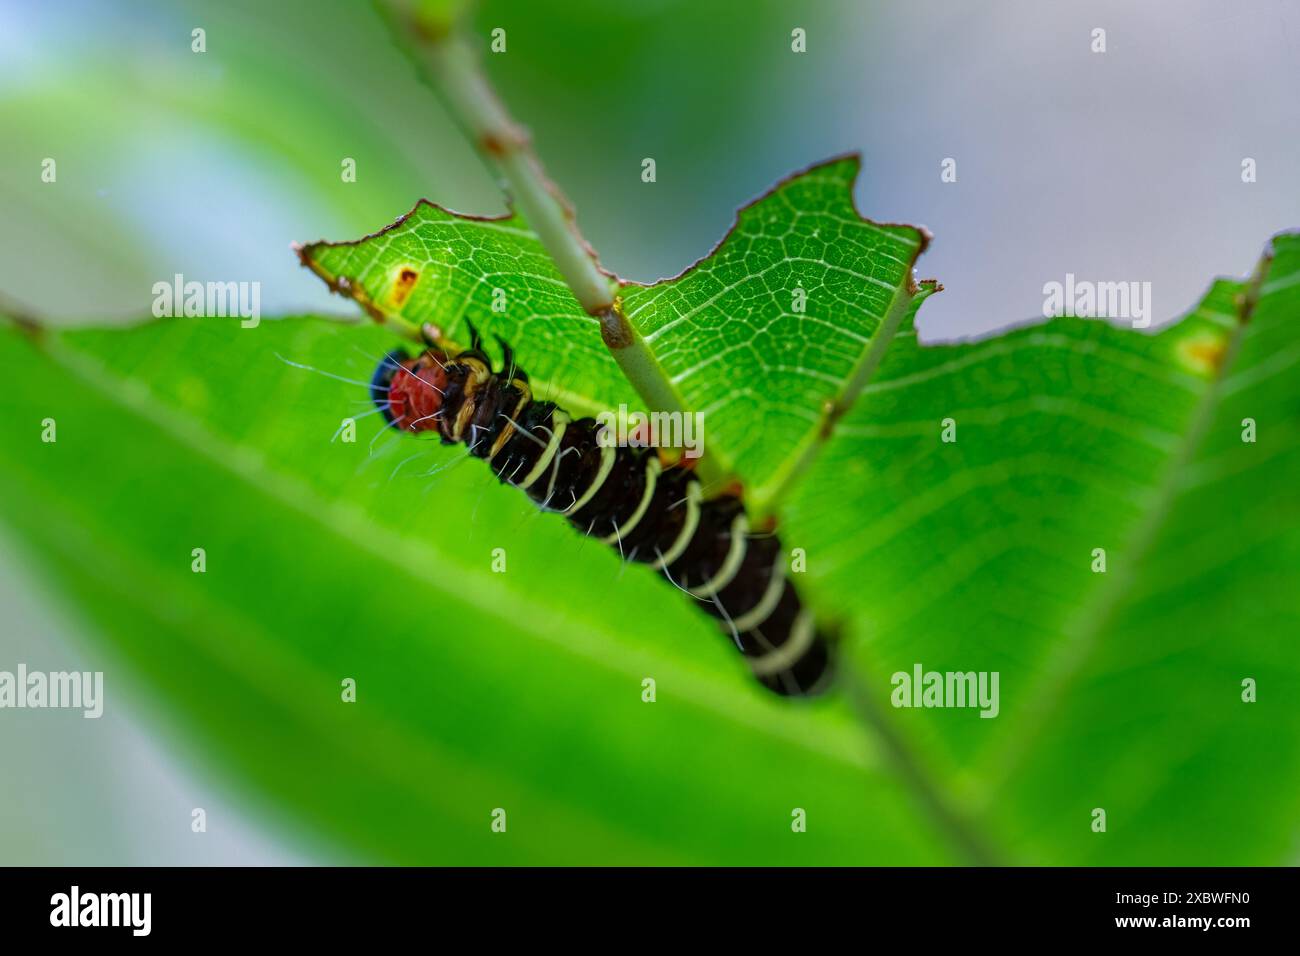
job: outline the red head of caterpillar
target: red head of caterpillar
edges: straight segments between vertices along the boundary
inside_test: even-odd
[[[399,351],[390,352],[377,368],[371,382],[371,396],[389,424],[400,430],[409,431],[436,430],[448,385],[447,356],[430,348],[416,357],[410,357]]]

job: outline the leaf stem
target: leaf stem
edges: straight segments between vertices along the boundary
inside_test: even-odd
[[[916,758],[911,747],[898,731],[888,714],[865,684],[857,669],[841,654],[839,681],[859,719],[883,745],[903,780],[925,812],[962,856],[968,865],[987,866],[1003,865],[999,855],[976,830],[971,819],[956,807],[928,771]]]
[[[592,251],[579,232],[572,208],[561,192],[546,177],[524,130],[514,123],[482,73],[475,55],[454,30],[430,40],[423,47],[432,80],[449,110],[484,159],[505,177],[515,204],[536,233],[580,304],[589,314],[599,317],[613,309],[615,295],[613,279],[599,270]]]
[[[433,29],[429,22],[409,13],[397,23],[405,35],[418,38],[417,58],[426,66],[431,83],[451,115],[487,164],[505,179],[513,202],[544,246],[564,280],[584,310],[600,321],[602,340],[650,412],[687,413],[676,392],[645,342],[623,313],[617,293],[618,279],[600,268],[594,250],[578,229],[573,207],[545,173],[525,130],[515,123],[483,73],[478,58],[455,28],[440,20]],[[718,488],[730,482],[730,472],[716,456],[705,455],[696,465],[704,483]]]
[[[838,395],[825,404],[816,429],[808,434],[792,454],[783,461],[781,467],[762,485],[751,494],[751,509],[758,518],[772,514],[788,492],[808,469],[832,434],[836,423],[849,410],[880,364],[898,329],[916,301],[938,290],[938,284],[928,280],[918,286],[908,281],[897,290],[867,350],[862,356]]]

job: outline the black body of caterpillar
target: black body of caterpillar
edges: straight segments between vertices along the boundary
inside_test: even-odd
[[[594,418],[574,420],[552,402],[533,400],[526,374],[515,368],[511,349],[502,341],[506,369],[495,373],[474,332],[471,349],[451,355],[432,345],[415,357],[397,351],[384,358],[375,374],[370,395],[392,427],[409,432],[436,431],[444,444],[467,443],[469,454],[487,460],[500,481],[519,488],[544,509],[561,513],[580,531],[618,549],[625,559],[647,563],[696,599],[700,608],[714,617],[747,658],[758,681],[782,695],[809,696],[824,690],[832,678],[829,646],[786,575],[786,557],[776,535],[751,532],[742,502],[734,494],[703,499],[699,478],[684,464],[663,465],[655,448],[602,444]]]

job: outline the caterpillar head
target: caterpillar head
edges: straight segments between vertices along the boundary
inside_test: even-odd
[[[401,351],[391,352],[381,360],[371,380],[370,396],[390,426],[398,429],[415,432],[439,429],[440,415],[448,385],[447,356],[431,347],[413,358]]]

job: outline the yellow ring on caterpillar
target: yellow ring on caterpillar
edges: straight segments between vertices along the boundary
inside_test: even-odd
[[[658,477],[662,470],[662,466],[657,456],[652,456],[647,459],[645,488],[641,499],[636,509],[623,525],[617,526],[615,531],[600,540],[606,544],[613,544],[631,533],[644,515],[648,508],[653,497]]]
[[[742,565],[748,546],[747,534],[749,526],[747,516],[742,512],[736,515],[732,525],[729,550],[723,564],[717,573],[699,589],[687,589],[694,596],[701,599],[708,599],[725,587],[733,580]]]
[[[526,491],[543,473],[555,455],[561,441],[570,418],[566,413],[557,409],[552,416],[552,432],[546,448],[528,474],[516,487]]]

